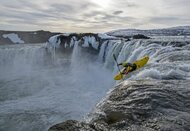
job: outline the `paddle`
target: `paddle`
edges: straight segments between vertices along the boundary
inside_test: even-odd
[[[119,71],[120,75],[121,73],[118,62],[117,61],[115,54],[113,54],[113,57],[117,65],[117,67]],[[123,81],[123,76],[122,79]]]

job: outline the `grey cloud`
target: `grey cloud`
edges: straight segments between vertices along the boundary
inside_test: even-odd
[[[116,7],[123,8],[135,8],[139,6],[137,2],[136,4],[135,1],[133,2],[126,0],[116,0],[118,1],[114,3]]]
[[[113,12],[114,15],[118,15],[124,12],[122,11],[117,11]]]
[[[91,12],[86,12],[81,15],[84,17],[92,17],[100,15],[105,15],[107,13],[104,11],[89,11]]]
[[[79,4],[65,3],[56,3],[48,4],[49,8],[43,9],[45,8],[40,8],[40,6],[35,3],[28,1],[21,0],[16,2],[18,3],[13,5],[16,5],[14,6],[8,3],[5,3],[4,7],[7,10],[0,14],[0,17],[4,19],[7,23],[12,24],[22,25],[23,24],[29,24],[33,25],[54,26],[52,23],[53,22],[57,20],[66,22],[75,23],[76,27],[81,28],[83,27],[80,25],[84,25],[84,27],[91,27],[93,28],[97,26],[100,28],[100,27],[105,28],[106,26],[115,25],[120,25],[119,21],[120,22],[123,22],[132,18],[127,17],[123,17],[115,16],[116,14],[120,14],[123,12],[121,11],[116,11],[114,12],[114,16],[112,12],[100,11],[96,10],[97,6],[97,5],[94,4],[89,2],[84,3],[80,2],[78,2]],[[19,6],[24,8],[20,9]],[[42,21],[47,21],[46,23]],[[50,23],[47,22],[50,21],[52,22]],[[88,19],[91,18],[93,19]]]
[[[87,3],[81,3],[80,6],[81,8],[79,9],[86,10],[87,10],[91,8],[98,8],[98,5],[95,4],[90,2],[85,2]]]
[[[182,6],[180,5],[184,6],[188,6],[189,8],[190,2],[189,0],[171,0],[173,1],[169,0],[164,0],[165,3],[170,6],[180,6],[178,5]]]
[[[8,11],[6,12],[2,12],[4,13],[0,14],[0,17],[7,19],[13,19],[11,20],[16,19],[14,20],[18,19],[29,20],[27,21],[35,19],[47,18],[54,17],[48,14],[39,12],[26,12],[18,11],[10,12],[12,11]]]
[[[8,23],[13,24],[20,25],[18,24],[28,25],[26,24],[33,25],[38,25],[39,24],[38,21],[32,20],[28,21],[28,20],[14,19],[15,20],[7,20]]]
[[[15,5],[8,4],[4,4],[3,7],[6,8],[4,7],[9,8],[15,9],[18,8],[18,5],[14,4]]]
[[[127,6],[130,7],[138,7],[138,5],[133,3],[128,3]]]
[[[77,24],[74,26],[80,26],[82,28],[86,29],[90,28],[92,30],[102,30],[104,29],[109,30],[120,27],[120,28],[122,27],[126,27],[126,24],[130,23],[135,20],[135,18],[127,17],[115,17],[111,15],[106,15],[108,16],[104,16],[106,17],[98,20],[92,21],[85,21],[86,24],[82,26],[81,26]]]
[[[38,26],[43,26],[41,27],[50,26],[53,28],[59,29],[58,26],[59,25],[64,29],[70,29],[80,31],[85,30],[90,30],[94,31],[99,30],[105,30],[113,28],[121,28],[130,25],[130,27],[147,27],[148,24],[153,25],[157,24],[159,25],[182,24],[186,23],[189,24],[190,19],[189,15],[190,1],[188,0],[157,0],[159,6],[155,8],[157,15],[155,18],[154,6],[153,8],[151,4],[144,5],[145,0],[140,1],[134,0],[117,0],[110,2],[111,4],[105,8],[88,0],[63,0],[61,1],[57,0],[53,1],[45,0],[38,0],[33,1],[23,0],[0,0],[1,3],[0,8],[0,17],[1,21],[7,25],[13,25],[17,24],[18,30],[24,23],[31,27]],[[42,2],[44,4],[38,4]],[[137,7],[140,10],[136,10]],[[146,1],[152,1],[148,0]]]
[[[25,19],[29,20],[36,19],[42,17],[49,17],[50,15],[45,13],[41,11],[40,12],[40,7],[35,4],[32,3],[27,1],[19,0],[21,1],[19,1],[15,3],[14,4],[10,2],[8,3],[3,3],[5,4],[0,6],[4,8],[0,8],[1,13],[0,16],[1,17],[3,17],[7,19]]]
[[[136,19],[134,17],[124,16],[119,16],[106,14],[104,16],[100,18],[100,20],[104,20],[116,22],[121,22],[132,21]]]
[[[148,22],[146,23],[153,24],[156,26],[157,26],[164,27],[162,26],[167,27],[175,26],[184,25],[189,25],[190,18],[188,17],[189,18],[174,17],[168,17],[164,16],[166,17],[153,17],[149,18]]]
[[[27,0],[18,0],[20,3],[21,7],[26,7],[32,9],[40,10],[41,8],[42,7],[38,4]]]
[[[11,25],[15,20],[15,23],[24,21],[25,23],[36,24],[40,23],[40,21],[45,20],[56,20],[61,20],[73,22],[82,22],[83,20],[76,17],[71,16],[63,14],[63,10],[66,14],[68,13],[69,15],[69,11],[72,12],[72,7],[68,5],[64,4],[56,5],[55,3],[54,7],[56,8],[50,8],[46,10],[42,9],[37,6],[34,5],[36,4],[31,4],[31,8],[25,9],[27,5],[28,6],[30,7],[30,2],[23,2],[25,3],[21,3],[26,6],[23,6],[22,10],[13,8],[7,4],[7,5],[3,7],[8,9],[4,10],[2,10],[0,15],[1,19],[6,19]],[[50,7],[52,7],[51,5]],[[32,21],[34,22],[31,22]]]
[[[1,7],[0,11],[1,9],[2,11],[2,7],[6,9],[7,10],[21,10],[25,9],[38,10],[40,9],[40,5],[33,3],[29,1],[23,0],[11,0],[14,2],[6,1],[4,2],[0,5]]]
[[[88,29],[88,28],[93,29],[104,28],[108,28],[106,27],[112,26],[119,25],[119,24],[111,22],[105,22],[101,23],[97,23],[84,25],[82,27],[80,24],[80,27]],[[75,27],[78,27],[76,24]]]
[[[40,18],[45,19],[46,19],[50,18],[48,19],[55,18],[57,17],[51,14],[44,13],[40,12],[30,12],[26,14],[30,16],[27,17],[37,18],[35,19],[42,19]]]
[[[90,8],[94,8],[98,6],[94,4],[89,2],[84,3],[82,2],[74,4],[71,2],[67,2],[69,3],[55,3],[50,5],[50,10],[53,12],[57,12],[70,13],[74,13],[72,14],[77,13],[78,15],[81,11],[85,10],[89,10]]]
[[[53,12],[61,12],[68,13],[76,11],[74,10],[76,9],[72,6],[67,4],[53,4],[50,6],[50,10]]]
[[[147,25],[148,22],[140,22],[136,21],[136,22],[131,23],[131,25],[134,29],[134,27],[137,28],[141,27],[142,26]]]
[[[163,24],[176,22],[179,21],[183,20],[182,19],[177,17],[151,17],[150,19],[149,17],[149,22],[154,23],[162,23],[160,24],[164,23]]]
[[[112,12],[98,11],[90,11],[92,12],[82,14],[83,18],[93,18],[98,21],[107,20],[105,21],[117,20],[118,19],[119,20],[120,19],[124,21],[127,20],[133,20],[136,18],[125,16],[126,17],[122,16],[114,15],[116,14],[120,14],[124,12],[122,11],[118,11],[114,12],[115,14],[110,13]]]
[[[90,28],[92,31],[92,29],[94,30],[95,29],[96,30],[100,28],[101,29],[106,29],[108,28],[110,30],[109,28],[112,27],[112,28],[117,26],[121,26],[126,25],[124,24],[137,20],[133,17],[125,16],[113,15],[113,13],[111,12],[99,11],[96,10],[86,13],[81,14],[83,19],[85,20],[82,23],[86,23],[84,24],[82,24],[82,27],[81,24],[81,23],[80,23],[76,23],[74,27],[80,27],[86,30],[86,29]]]

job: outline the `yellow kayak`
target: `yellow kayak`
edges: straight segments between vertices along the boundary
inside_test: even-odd
[[[146,56],[142,58],[141,59],[134,62],[133,63],[133,64],[137,64],[135,65],[137,66],[135,70],[136,70],[146,65],[149,59],[149,56]],[[126,72],[131,72],[129,71],[133,68],[131,67],[127,67],[127,69],[125,68],[122,69],[120,74],[120,72],[113,78],[116,80],[121,80],[125,74],[124,72],[126,69]]]

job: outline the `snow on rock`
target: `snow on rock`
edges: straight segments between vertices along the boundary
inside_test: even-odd
[[[2,38],[6,38],[10,39],[13,43],[18,44],[19,43],[23,43],[21,44],[25,43],[22,39],[21,41],[21,37],[20,39],[17,34],[13,33],[9,33],[11,34],[5,34],[1,35],[4,37]]]
[[[168,28],[158,29],[152,29],[148,30],[132,29],[122,29],[109,32],[105,33],[112,36],[131,36],[135,35],[140,34],[147,36],[189,36],[190,34],[190,26],[181,26],[177,27]]]
[[[64,36],[70,36],[72,34],[70,33],[63,33]]]
[[[115,39],[117,37],[111,36],[110,36],[106,34],[99,33],[98,36],[103,39]]]

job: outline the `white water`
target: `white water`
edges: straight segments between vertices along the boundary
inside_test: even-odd
[[[86,114],[90,112],[97,102],[103,98],[108,90],[112,88],[114,83],[113,77],[118,71],[115,63],[113,59],[113,53],[117,56],[118,63],[125,61],[132,62],[146,55],[150,55],[150,60],[146,66],[128,75],[125,79],[170,79],[190,79],[190,51],[189,44],[180,47],[172,45],[170,41],[163,43],[162,41],[146,40],[130,41],[126,42],[120,41],[109,41],[104,43],[100,48],[99,54],[97,56],[97,61],[94,61],[94,56],[84,53],[76,40],[71,42],[74,46],[71,58],[68,55],[57,53],[55,48],[51,48],[51,56],[45,49],[44,45],[31,45],[1,46],[0,49],[0,124],[0,130],[13,131],[11,130],[28,131],[32,130],[41,131],[46,130],[52,125],[70,119],[82,119]],[[180,41],[181,45],[185,43],[185,41]]]
[[[156,42],[155,44],[155,40],[136,40],[138,41],[133,40],[135,41],[130,41],[123,44],[121,43],[115,44],[109,49],[108,54],[106,57],[106,60],[105,65],[109,64],[110,65],[114,66],[114,70],[113,74],[116,74],[118,71],[116,64],[113,59],[114,58],[111,59],[112,54],[116,54],[118,63],[122,62],[127,60],[129,62],[133,62],[147,55],[151,58],[150,59],[148,63],[145,67],[138,70],[134,72],[129,74],[126,78],[127,79],[158,79],[190,79],[190,52],[189,43],[188,45],[186,41],[180,41],[178,42],[184,46],[181,47],[174,44],[171,44],[172,40],[165,43],[167,44],[162,45],[162,41]]]
[[[20,131],[45,131],[52,125],[70,119],[81,119],[92,110],[96,103],[104,97],[107,91],[112,87],[113,83],[111,72],[96,62],[93,62],[81,57],[80,50],[76,44],[72,56],[72,60],[68,60],[59,54],[55,53],[53,58],[47,54],[44,45],[25,45],[1,46],[0,49],[0,98],[0,131],[14,131],[12,130]],[[71,61],[71,65],[67,64]]]

